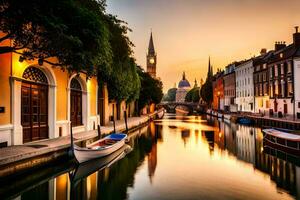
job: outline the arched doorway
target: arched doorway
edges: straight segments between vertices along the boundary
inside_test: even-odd
[[[71,104],[70,109],[70,119],[72,123],[73,128],[74,127],[83,125],[82,121],[82,88],[79,82],[76,78],[73,78],[71,81],[70,89],[71,87],[70,100]]]
[[[48,80],[45,74],[39,69],[35,67],[28,67],[24,72],[22,77],[23,79],[21,89],[21,123],[23,130],[23,143],[49,138],[48,137],[49,128],[48,123]]]

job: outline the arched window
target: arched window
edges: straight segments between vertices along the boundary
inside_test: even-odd
[[[27,80],[35,82],[40,83],[48,84],[48,82],[47,78],[43,72],[39,69],[35,67],[28,67],[24,72],[22,77]]]
[[[77,78],[73,78],[70,85],[71,89],[70,100],[71,100],[70,117],[72,124],[72,126],[78,126],[82,125],[82,90],[81,85],[78,80]]]

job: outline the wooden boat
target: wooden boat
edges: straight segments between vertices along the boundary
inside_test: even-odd
[[[119,149],[111,154],[107,156],[89,161],[83,163],[76,166],[75,170],[71,171],[69,175],[70,175],[70,180],[74,183],[92,174],[97,171],[100,171],[111,166],[115,163],[123,158],[129,153],[133,150],[132,149],[129,145],[125,145]]]
[[[72,128],[71,129],[71,151],[79,164],[90,160],[103,157],[108,155],[114,152],[124,146],[127,136],[126,134],[118,133],[111,134],[105,137],[90,144],[85,147],[81,147],[77,146],[74,142]]]
[[[282,151],[291,154],[298,156],[300,156],[300,135],[290,130],[273,128],[268,128],[270,129],[263,129],[262,131],[264,135],[264,137],[263,142],[264,146],[268,146]]]

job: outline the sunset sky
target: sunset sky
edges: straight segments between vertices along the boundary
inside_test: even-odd
[[[135,45],[134,51],[134,55],[139,65],[146,67],[146,54],[151,28],[153,32],[155,48],[158,56],[157,74],[164,83],[164,91],[166,91],[180,81],[183,72],[184,70],[192,86],[196,77],[199,82],[200,78],[205,79],[207,71],[208,59],[210,55],[215,72],[217,68],[223,68],[232,61],[245,59],[259,54],[261,48],[273,49],[275,41],[285,41],[289,44],[292,40],[292,34],[296,25],[300,25],[300,0],[182,0],[107,0],[107,12],[111,13],[128,22],[129,27],[134,31],[128,35]]]

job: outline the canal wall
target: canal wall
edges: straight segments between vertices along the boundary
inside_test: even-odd
[[[70,141],[70,136],[66,136],[58,138],[45,140],[22,145],[12,146],[0,149],[0,176],[2,180],[8,177],[18,176],[23,173],[36,170],[36,169],[46,165],[50,165],[52,163],[63,161],[65,162],[72,159],[69,155]],[[165,111],[161,110],[155,111],[154,113],[137,117],[128,118],[128,130],[133,131],[141,127],[146,125],[151,120],[157,118],[160,113]],[[75,143],[84,143],[88,144],[94,141],[99,137],[96,129],[92,131],[78,133],[74,134],[74,139]],[[124,120],[119,120],[121,121],[116,121],[115,127],[117,132],[123,132],[126,130],[126,126]],[[101,127],[101,133],[103,136],[109,134],[113,132],[113,125]]]
[[[247,118],[253,121],[254,125],[260,127],[273,127],[286,129],[295,130],[300,130],[300,122],[299,120],[295,120],[282,118],[274,118],[266,116],[262,116],[255,114],[250,114],[240,113],[242,114],[234,113],[226,113],[226,114],[208,110],[207,113],[209,115],[224,119],[229,120],[232,122],[236,122],[237,119],[242,118]]]

